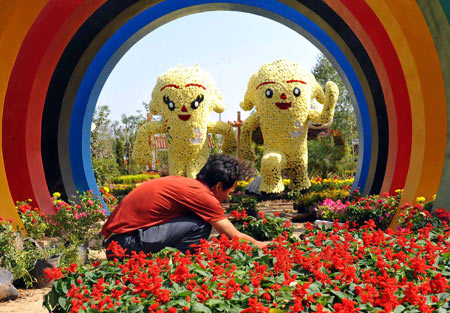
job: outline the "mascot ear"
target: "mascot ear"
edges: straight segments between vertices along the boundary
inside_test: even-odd
[[[314,79],[312,82],[313,86],[313,89],[311,95],[312,95],[311,100],[316,99],[319,103],[324,104],[325,100],[323,89],[319,83]]]
[[[150,109],[150,113],[153,115],[160,115],[161,113],[161,112],[158,101],[155,97],[152,96],[152,98],[149,104]]]
[[[225,108],[225,107],[222,102],[223,102],[222,96],[217,88],[214,88],[214,92],[212,92],[213,96],[211,100],[210,109],[217,113],[221,113],[224,112]]]
[[[244,101],[240,103],[240,107],[245,111],[249,111],[254,107],[255,87],[256,74],[253,74],[250,80],[244,97]]]
[[[160,86],[164,83],[160,81],[159,77],[157,83],[155,86],[152,91],[151,100],[149,104],[150,113],[153,115],[158,115],[162,114],[162,110],[161,106],[162,100],[162,95],[160,91]]]

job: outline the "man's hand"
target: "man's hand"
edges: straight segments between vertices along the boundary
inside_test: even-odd
[[[235,227],[230,221],[228,218],[214,222],[210,223],[216,230],[219,234],[224,234],[231,239],[235,237],[246,240],[251,242],[259,248],[263,248],[271,242],[264,241],[266,242],[259,241],[248,235],[242,233],[238,231]]]
[[[272,242],[270,241],[256,241],[254,244],[259,248],[261,249],[265,247],[266,246]]]

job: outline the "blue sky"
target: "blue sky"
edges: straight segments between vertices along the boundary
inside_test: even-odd
[[[169,22],[150,33],[138,42],[122,57],[109,76],[100,94],[97,105],[108,105],[111,111],[110,120],[119,120],[123,113],[128,115],[135,114],[137,110],[145,111],[142,102],[149,102],[157,77],[172,67],[180,65],[189,66],[197,64],[213,76],[222,94],[226,110],[220,117],[222,121],[235,121],[239,110],[244,120],[250,113],[241,110],[238,104],[242,101],[250,77],[262,64],[269,63],[281,58],[300,62],[305,68],[310,69],[314,66],[319,50],[300,34],[277,22],[260,16],[247,13],[214,11],[189,15]],[[219,121],[219,114],[212,112],[210,118]]]

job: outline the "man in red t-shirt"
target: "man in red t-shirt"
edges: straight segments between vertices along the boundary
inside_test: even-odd
[[[225,215],[220,203],[226,201],[229,195],[235,189],[239,173],[239,163],[235,158],[221,154],[216,154],[210,157],[195,179],[178,176],[170,176],[151,180],[141,185],[128,194],[115,209],[103,227],[101,234],[105,236],[104,247],[108,246],[111,241],[116,241],[129,252],[136,251],[150,252],[155,253],[166,247],[173,247],[185,252],[194,250],[190,245],[199,243],[201,239],[207,239],[213,226],[219,234],[224,234],[231,238],[237,237],[251,242],[262,249],[268,242],[260,242],[249,236],[238,231]]]

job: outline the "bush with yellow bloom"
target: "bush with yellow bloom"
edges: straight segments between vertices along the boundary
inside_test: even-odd
[[[168,144],[169,174],[190,177],[195,177],[206,162],[208,157],[208,148],[207,133],[213,133],[223,135],[222,151],[226,153],[232,153],[236,150],[237,144],[234,131],[231,126],[223,122],[209,121],[209,115],[212,110],[218,113],[223,112],[225,108],[222,103],[222,97],[212,77],[197,65],[190,67],[180,66],[169,70],[158,77],[157,83],[153,90],[150,105],[150,112],[155,115],[161,115],[162,120],[147,123],[139,128],[132,157],[140,164],[148,164],[152,162],[152,153],[149,143],[149,137],[156,134],[165,134]]]
[[[284,168],[288,170],[290,181],[290,189],[299,191],[310,187],[307,171],[308,158],[307,143],[308,123],[326,124],[332,120],[339,92],[336,84],[330,81],[325,85],[325,93],[313,75],[301,67],[298,63],[285,60],[278,60],[270,64],[263,65],[250,79],[244,100],[241,104],[241,108],[246,111],[256,108],[256,112],[252,113],[243,124],[241,134],[241,155],[246,159],[253,161],[256,157],[251,145],[252,132],[260,126],[264,141],[264,152],[261,163],[261,170],[262,182],[259,190],[268,193],[278,193],[284,190],[284,186],[281,173]],[[321,110],[311,109],[311,103],[314,98],[323,105]]]

